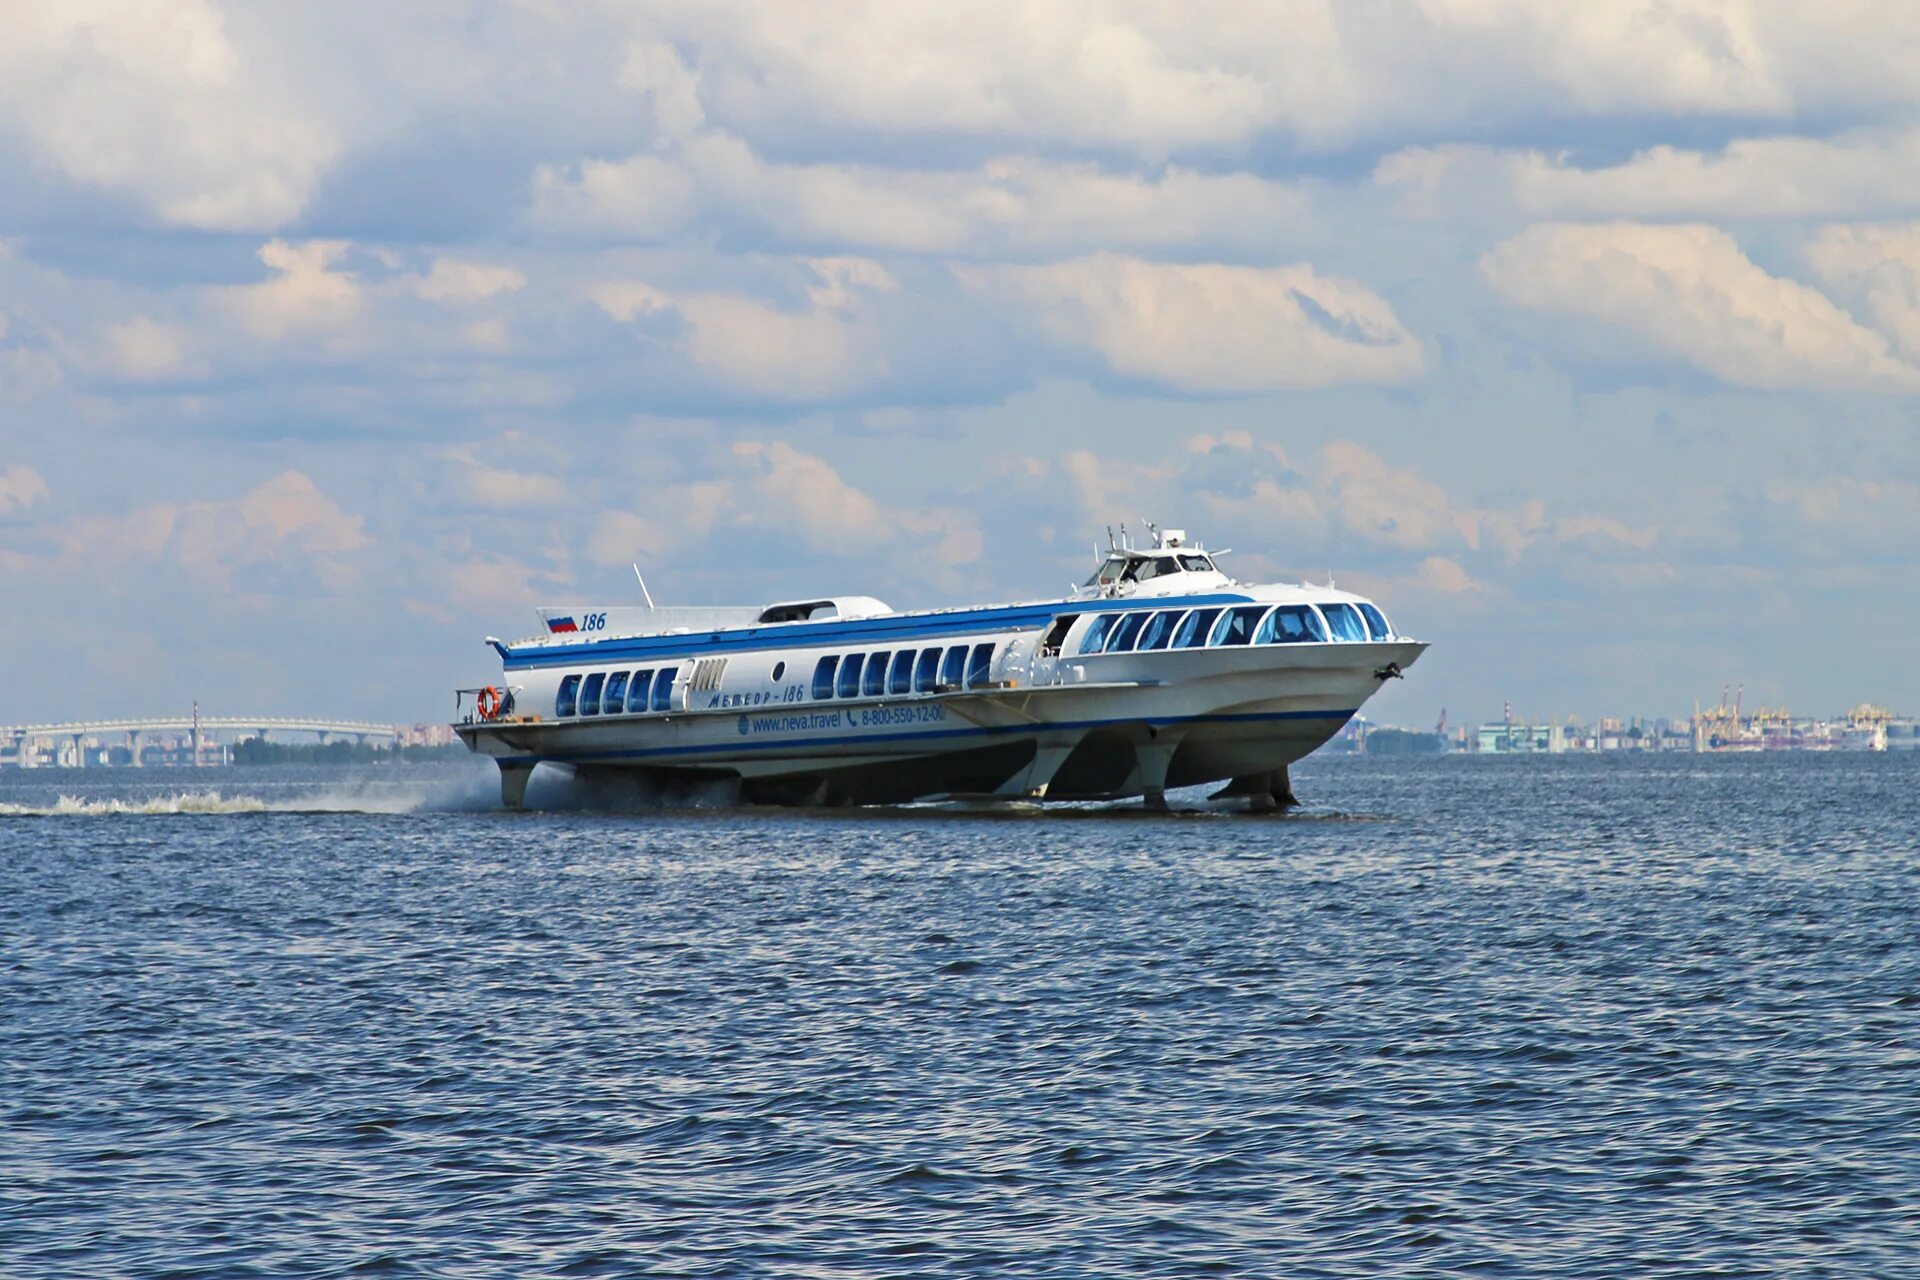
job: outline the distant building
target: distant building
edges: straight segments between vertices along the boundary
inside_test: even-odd
[[[396,736],[397,745],[404,747],[442,747],[454,745],[456,737],[450,724],[418,724],[398,728]]]
[[[1476,748],[1478,752],[1492,754],[1514,754],[1563,753],[1567,748],[1567,741],[1562,727],[1557,724],[1528,725],[1495,722],[1481,725],[1476,736]]]

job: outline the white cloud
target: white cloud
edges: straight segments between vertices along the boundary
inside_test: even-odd
[[[1892,337],[1901,351],[1911,360],[1920,360],[1920,222],[1899,226],[1836,226],[1824,228],[1809,247],[1808,256],[1820,279],[1844,295],[1858,296],[1875,325]]]
[[[1352,382],[1400,382],[1417,376],[1425,366],[1421,343],[1406,331],[1386,301],[1353,281],[1322,276],[1306,265],[1271,268],[1153,263],[1114,255],[1100,255],[1047,266],[956,269],[962,281],[975,291],[1033,319],[1055,340],[1096,352],[1116,373],[1202,393],[1244,393]]]
[[[756,522],[787,525],[810,546],[827,552],[841,552],[859,545],[880,543],[893,531],[878,502],[845,481],[825,460],[778,442],[741,442],[732,451],[746,473],[745,485]]]
[[[525,274],[510,266],[475,262],[444,256],[435,259],[428,273],[412,282],[413,291],[427,300],[449,305],[467,305],[520,290],[526,283]]]
[[[157,560],[169,561],[218,589],[230,589],[237,571],[263,566],[278,568],[289,586],[305,581],[333,591],[346,588],[359,579],[352,555],[370,546],[362,517],[348,515],[301,471],[287,470],[233,500],[150,504],[125,515],[88,517],[57,531],[61,559],[98,572]]]
[[[1728,234],[1713,227],[1612,224],[1540,224],[1497,246],[1480,260],[1481,275],[1510,303],[1531,309],[1588,317],[1630,337],[1649,351],[1684,361],[1731,384],[1762,388],[1810,387],[1920,391],[1920,369],[1893,356],[1886,338],[1860,325],[1828,298],[1803,284],[1770,275],[1746,257]]]
[[[1337,553],[1365,547],[1375,554],[1445,557],[1481,556],[1512,564],[1528,554],[1577,542],[1643,549],[1657,540],[1658,532],[1602,517],[1552,517],[1537,499],[1499,506],[1462,501],[1416,468],[1396,465],[1354,440],[1335,440],[1297,461],[1279,444],[1257,441],[1250,432],[1193,435],[1165,456],[1116,456],[1110,451],[1071,450],[1054,459],[1024,458],[1004,471],[1002,481],[1047,507],[1067,498],[1077,508],[1066,523],[1098,527],[1130,513],[1155,512],[1216,544],[1225,541],[1249,549],[1283,543],[1297,552]]]
[[[586,160],[575,166],[541,166],[533,178],[533,217],[538,226],[644,238],[667,236],[706,218],[749,221],[768,242],[804,245],[827,243],[875,250],[976,255],[1112,248],[1181,247],[1211,244],[1251,249],[1265,247],[1284,229],[1303,224],[1309,202],[1305,189],[1241,173],[1211,174],[1174,166],[1155,173],[1110,170],[1086,161],[1064,161],[1017,155],[997,159],[977,169],[925,170],[842,163],[778,164],[763,161],[737,139],[711,132],[665,153],[641,153],[623,161]]]
[[[110,327],[106,333],[104,363],[108,371],[118,376],[137,381],[171,377],[188,370],[189,334],[178,326],[156,321],[143,314]]]
[[[1359,17],[1342,0],[1208,1],[1120,0],[1094,7],[1021,2],[969,7],[887,0],[827,5],[806,0],[661,0],[632,13],[657,116],[682,129],[709,122],[759,140],[849,133],[1005,139],[1025,148],[1116,149],[1155,159],[1187,150],[1225,151],[1277,133],[1310,148],[1334,149],[1397,132],[1524,124],[1544,118],[1698,115],[1778,120],[1800,113],[1840,116],[1913,104],[1920,95],[1910,69],[1920,63],[1920,16],[1899,0],[1850,0],[1817,9],[1758,0],[1640,0],[1572,7],[1555,0],[1398,0]],[[665,46],[699,50],[693,68],[659,53]]]
[[[887,369],[879,338],[864,313],[868,298],[897,289],[895,278],[877,263],[853,257],[805,260],[813,279],[807,289],[810,306],[804,310],[785,310],[745,294],[713,293],[670,294],[638,281],[609,281],[591,290],[592,299],[611,317],[624,323],[647,317],[676,316],[684,328],[675,340],[691,362],[722,386],[777,400],[802,401],[845,393],[881,377]]]
[[[1376,182],[1414,194],[1424,204],[1451,217],[1510,206],[1536,216],[1589,218],[1790,218],[1855,216],[1920,208],[1920,130],[1872,129],[1823,138],[1781,136],[1737,139],[1714,153],[1662,145],[1648,148],[1619,164],[1592,169],[1577,167],[1563,154],[1462,145],[1410,149],[1387,156],[1375,170]],[[1503,201],[1489,203],[1491,192],[1501,193]]]
[[[16,463],[0,471],[0,519],[10,518],[24,513],[50,496],[45,480],[33,469]]]
[[[364,303],[363,291],[353,274],[332,269],[349,247],[344,241],[313,240],[297,244],[275,239],[260,248],[258,258],[275,273],[258,284],[218,287],[212,293],[248,332],[259,339],[271,341],[306,332],[340,330],[360,316]]]
[[[131,196],[169,223],[204,230],[270,229],[298,215],[340,144],[328,126],[295,107],[251,50],[236,45],[224,16],[210,0],[174,0],[161,6],[119,0],[18,0],[8,7],[5,39],[0,41],[0,128],[10,125],[39,155],[77,183]]]

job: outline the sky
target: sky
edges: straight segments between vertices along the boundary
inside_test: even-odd
[[[661,604],[754,603],[837,591],[911,607],[1045,597],[1085,577],[1108,525],[1186,527],[1244,580],[1327,580],[1371,595],[1431,652],[1370,707],[1389,722],[1626,714],[1678,716],[1742,683],[1747,701],[1827,714],[1866,699],[1920,712],[1920,64],[1920,7],[1899,1],[1125,0],[346,3],[11,0],[0,87],[0,722],[181,711],[436,720],[498,667],[480,638],[532,632],[535,604],[635,604],[634,561]]]

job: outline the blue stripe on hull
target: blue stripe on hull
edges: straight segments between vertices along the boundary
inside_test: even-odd
[[[783,624],[736,630],[714,630],[704,634],[610,639],[571,645],[509,650],[503,665],[508,670],[560,665],[697,656],[704,651],[732,652],[841,644],[854,645],[883,644],[1040,627],[1059,615],[1178,608],[1249,602],[1248,595],[1215,593],[1210,595],[1074,602],[965,611],[936,615],[906,615],[814,623]]]
[[[1042,731],[1084,729],[1136,724],[1158,726],[1205,723],[1238,723],[1335,718],[1343,723],[1357,713],[1358,707],[1346,710],[1216,714],[1187,717],[1126,717],[1000,726],[984,726],[917,732],[781,739],[753,742],[751,749],[756,756],[766,749],[840,746],[913,740],[926,741],[979,736],[1018,736]],[[501,765],[533,764],[541,762],[594,761],[731,752],[740,753],[743,744],[729,742],[688,746],[569,752],[495,757]],[[822,767],[834,767],[829,760]]]

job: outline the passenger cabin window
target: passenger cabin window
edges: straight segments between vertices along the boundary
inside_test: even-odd
[[[888,691],[892,694],[905,694],[911,691],[912,673],[916,655],[914,650],[902,650],[894,654],[888,681]]]
[[[1214,621],[1221,611],[1217,608],[1195,609],[1187,614],[1176,631],[1171,647],[1177,649],[1197,648],[1203,645]]]
[[[940,679],[941,685],[958,688],[962,685],[967,663],[968,651],[965,645],[950,647],[946,652],[943,660]]]
[[[577,674],[565,676],[560,684],[556,700],[555,711],[556,717],[571,717],[576,713],[577,697],[582,677]]]
[[[966,674],[966,682],[969,688],[977,688],[989,683],[993,656],[995,646],[991,642],[973,645]]]
[[[1391,639],[1392,634],[1388,623],[1379,609],[1374,604],[1362,602],[1357,606],[1367,624],[1370,635],[1375,641],[1383,641]]]
[[[609,675],[606,682],[603,698],[603,713],[609,715],[618,714],[623,710],[626,689],[630,674],[622,670]]]
[[[651,706],[654,712],[666,712],[671,710],[673,688],[677,672],[677,667],[667,667],[660,669],[654,681]]]
[[[1367,639],[1366,630],[1358,611],[1348,604],[1340,603],[1328,603],[1319,606],[1334,640],[1364,643]]]
[[[1214,571],[1215,567],[1207,556],[1193,554],[1182,554],[1179,558],[1183,568],[1191,572],[1203,572]]]
[[[858,696],[860,689],[863,661],[862,655],[854,654],[843,659],[839,668],[836,691],[839,698],[850,698]]]
[[[1083,637],[1079,649],[1081,655],[1096,654],[1102,651],[1107,634],[1117,616],[1108,612],[1096,615]]]
[[[643,713],[647,711],[652,678],[651,670],[642,670],[634,672],[628,692],[627,711],[631,714]]]
[[[830,655],[819,658],[812,679],[811,691],[813,699],[827,699],[833,697],[834,679],[837,661],[835,656]]]
[[[1155,612],[1143,630],[1136,647],[1138,651],[1160,650],[1167,647],[1179,621],[1184,615],[1180,610]]]
[[[869,655],[866,659],[861,691],[864,696],[871,697],[879,696],[885,693],[890,654],[884,651]]]
[[[1215,625],[1208,641],[1208,645],[1219,646],[1246,645],[1250,643],[1266,606],[1241,606],[1226,610]]]
[[[934,691],[941,652],[940,648],[930,648],[920,651],[914,672],[914,691],[924,693]]]
[[[1112,630],[1103,651],[1111,653],[1131,651],[1149,615],[1147,611],[1136,611],[1123,616],[1120,622]]]
[[[1284,605],[1275,608],[1262,622],[1256,634],[1255,643],[1266,644],[1324,641],[1327,636],[1320,618],[1309,607],[1302,605]]]
[[[597,672],[586,676],[579,698],[579,715],[599,715],[601,704],[600,700],[606,674]]]

